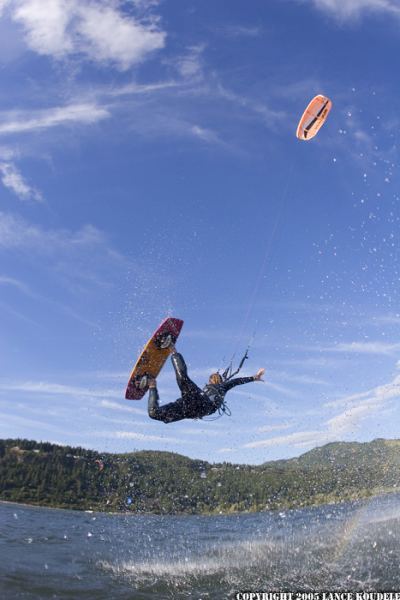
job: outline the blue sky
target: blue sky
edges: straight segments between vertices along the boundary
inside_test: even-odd
[[[399,437],[400,346],[399,237],[399,168],[400,83],[397,75],[400,44],[400,9],[397,0],[315,0],[223,1],[0,0],[0,436],[48,440],[110,451],[161,449],[209,460],[256,463],[293,456],[330,441]],[[231,417],[166,425],[148,419],[145,402],[124,401],[124,390],[133,362],[149,335],[167,314],[185,319],[179,345],[195,381],[202,386],[211,371],[226,366],[234,352],[237,361],[254,335],[244,375],[266,367],[265,383],[250,384],[228,395]],[[303,144],[295,138],[296,123],[309,100],[317,93],[327,94],[334,103],[328,121],[315,140]],[[158,379],[162,402],[179,397],[169,364]]]

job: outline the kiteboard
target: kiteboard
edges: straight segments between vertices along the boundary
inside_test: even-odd
[[[164,320],[146,344],[132,370],[125,393],[125,398],[129,400],[139,400],[145,395],[148,390],[149,377],[156,378],[170,354],[170,347],[175,344],[183,325],[183,321],[176,318],[170,317]]]
[[[316,95],[311,101],[304,112],[299,122],[296,133],[297,138],[301,140],[310,140],[316,135],[324,123],[332,107],[332,102],[328,97],[321,95]]]

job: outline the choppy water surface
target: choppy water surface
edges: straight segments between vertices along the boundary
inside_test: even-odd
[[[207,517],[170,517],[93,514],[23,507],[7,504],[0,504],[0,573],[1,599],[8,600],[16,598],[37,599],[149,599],[194,598],[198,600],[232,598],[239,590],[387,590],[400,589],[400,495],[392,495],[357,504],[251,515]]]

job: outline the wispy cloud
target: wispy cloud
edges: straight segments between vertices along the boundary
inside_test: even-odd
[[[31,289],[27,284],[20,280],[10,277],[0,275],[0,285],[7,286],[15,289],[29,298],[44,304],[68,316],[82,324],[82,323],[91,328],[97,327],[97,324],[93,321],[86,318],[81,315],[68,305],[62,302],[51,299],[48,293],[44,295],[39,294]],[[2,303],[2,307],[15,316],[37,326],[40,324],[25,316],[18,312],[11,306]]]
[[[21,0],[9,1],[1,0],[0,9],[8,7],[7,15],[22,27],[26,44],[33,52],[56,59],[64,59],[70,57],[86,60],[102,65],[111,65],[120,70],[125,70],[142,61],[152,52],[164,47],[166,35],[160,28],[156,18],[141,18],[133,14],[132,5],[130,11],[123,11],[119,3],[109,0],[88,1],[83,3],[78,0]]]
[[[0,17],[1,17],[4,10],[4,9],[9,2],[9,0],[0,0]]]
[[[262,29],[257,26],[245,26],[238,24],[228,24],[218,29],[218,32],[227,37],[236,38],[251,37],[258,37],[262,33]]]
[[[258,428],[257,431],[261,433],[269,433],[273,431],[279,431],[288,429],[294,426],[292,425],[294,424],[283,423],[281,424],[263,426]]]
[[[307,353],[317,353],[321,355],[320,358],[310,358],[309,363],[310,365],[323,366],[327,356],[337,354],[383,355],[390,356],[398,354],[400,350],[400,343],[394,342],[383,342],[379,340],[374,340],[370,341],[362,341],[342,342],[327,346],[318,345],[312,346],[304,346],[300,345],[296,346],[297,349]],[[372,319],[368,319],[368,324],[371,324]]]
[[[365,14],[373,12],[380,13],[384,13],[391,15],[400,16],[400,8],[397,0],[312,0],[313,5],[318,9],[328,13],[341,20],[349,19],[359,17]]]
[[[21,381],[19,382],[0,381],[0,390],[10,392],[21,392],[33,394],[65,396],[79,398],[79,397],[102,398],[109,398],[111,397],[118,398],[122,395],[120,391],[113,389],[98,389],[74,386],[67,385],[50,382]]]
[[[46,296],[53,307],[63,310],[67,316],[77,318],[91,327],[97,325],[92,319],[99,299],[93,301],[91,314],[89,320],[82,312],[86,309],[82,303],[82,296],[111,290],[115,286],[119,284],[122,272],[126,276],[127,271],[134,279],[139,293],[146,297],[149,303],[156,281],[166,288],[171,282],[152,265],[145,266],[117,251],[103,231],[89,224],[81,226],[78,230],[49,228],[29,222],[22,218],[11,213],[0,212],[0,254],[7,254],[19,259],[23,257],[34,270],[35,274],[51,276],[53,283],[50,290],[48,286],[35,296],[42,301]],[[61,287],[68,294],[63,301],[57,293]],[[35,277],[35,286],[41,286],[43,277]],[[57,304],[50,300],[57,297]]]
[[[354,406],[346,410],[340,414],[327,421],[328,428],[331,432],[331,436],[337,437],[350,432],[357,428],[358,428],[360,421],[370,416],[375,413],[378,407],[382,404],[382,399],[375,398],[362,403],[357,406]]]
[[[0,160],[7,162],[11,161],[16,157],[16,153],[14,149],[10,147],[6,146],[0,146]]]
[[[124,371],[117,372],[103,371],[95,371],[93,372],[89,372],[89,375],[91,378],[96,377],[94,378],[101,380],[105,380],[103,379],[121,382],[125,382],[126,381],[127,373]]]
[[[301,446],[315,445],[329,439],[327,435],[320,432],[322,431],[315,430],[315,431],[296,432],[283,436],[278,436],[271,438],[248,443],[243,446],[245,448],[263,448],[273,446],[291,445],[295,447]]]
[[[325,348],[325,351],[330,352],[363,354],[386,355],[392,355],[398,353],[400,350],[400,343],[388,343],[377,341],[373,341],[371,342],[361,342],[341,343],[334,346]]]
[[[305,447],[319,445],[340,439],[359,428],[362,422],[378,413],[380,414],[391,399],[400,398],[400,376],[396,376],[392,382],[379,386],[367,391],[345,397],[333,402],[326,403],[325,407],[331,407],[347,406],[343,411],[324,422],[323,427],[318,430],[296,432],[283,436],[279,436],[247,443],[243,448],[258,448],[287,445],[295,447]]]
[[[21,174],[13,163],[5,162],[0,162],[0,174],[3,185],[17,195],[20,199],[25,200],[32,199],[39,202],[42,201],[42,197],[41,193],[26,182]]]
[[[189,48],[186,54],[182,56],[177,58],[174,63],[176,68],[181,76],[185,79],[189,79],[201,77],[203,74],[203,61],[202,56],[205,46],[203,45],[197,45]]]
[[[136,432],[124,431],[118,431],[111,433],[111,436],[120,439],[126,439],[139,441],[144,442],[150,441],[152,442],[157,441],[175,443],[182,443],[181,439],[177,438],[162,436],[149,435]],[[187,442],[185,440],[185,445]]]
[[[400,376],[396,376],[391,382],[378,386],[366,391],[355,394],[349,395],[327,403],[325,405],[326,407],[349,406],[357,406],[361,404],[367,404],[372,401],[382,403],[390,399],[400,396]]]
[[[194,136],[198,138],[207,143],[214,144],[219,144],[223,143],[217,134],[213,131],[209,129],[201,127],[197,125],[193,125],[191,129]]]
[[[273,391],[288,397],[297,398],[299,397],[299,392],[287,387],[282,385],[278,383],[275,383],[267,379],[261,384],[264,389],[273,390]],[[253,388],[247,391],[243,391],[236,389],[234,391],[235,394],[248,397],[250,394],[253,398],[255,394],[251,393],[255,389]],[[257,384],[257,389],[260,389],[260,383]],[[257,394],[260,396],[260,393]]]
[[[373,322],[380,326],[385,325],[400,325],[400,314],[396,313],[397,314],[392,314],[377,316],[373,318]]]
[[[12,306],[0,301],[0,306],[2,310],[5,313],[7,313],[13,317],[17,318],[17,319],[34,326],[37,327],[39,324],[35,321],[29,317],[17,310]]]
[[[14,427],[22,427],[26,428],[30,430],[39,429],[43,431],[48,431],[57,433],[65,435],[66,431],[54,424],[48,421],[32,419],[19,415],[10,414],[9,412],[0,413],[1,424],[0,427],[3,426],[9,427],[11,425]],[[71,435],[74,435],[73,431]]]
[[[104,97],[116,98],[126,96],[150,96],[150,95],[167,91],[167,92],[182,86],[182,81],[177,81],[173,80],[168,80],[145,84],[133,83],[128,84],[97,89],[95,94]]]
[[[278,371],[273,373],[273,378],[281,380],[286,381],[290,383],[303,385],[306,386],[312,385],[313,386],[329,386],[330,384],[329,382],[323,379],[303,374],[296,375],[291,373],[281,372]],[[269,375],[272,375],[271,371]]]
[[[246,96],[241,95],[227,88],[219,82],[215,88],[215,95],[227,101],[241,109],[256,116],[268,128],[274,130],[285,120],[286,114],[283,110],[279,110],[272,108],[267,104]]]
[[[232,331],[228,330],[219,330],[215,329],[208,331],[205,329],[188,329],[185,333],[186,337],[193,339],[208,340],[232,341]]]
[[[16,288],[23,293],[29,296],[33,295],[30,289],[26,284],[21,281],[11,277],[5,276],[0,276],[0,285],[12,286],[12,287]]]
[[[99,405],[103,408],[109,409],[113,411],[144,415],[147,414],[145,410],[127,404],[123,404],[107,400],[102,400]],[[122,389],[120,395],[118,396],[122,396]]]
[[[95,105],[97,104],[84,103],[82,104],[70,104],[65,106],[42,110],[20,111],[6,111],[0,112],[0,135],[25,133],[40,130],[71,124],[85,124],[89,125],[97,122],[110,116],[109,112],[106,108]]]
[[[29,223],[23,219],[15,216],[9,213],[0,212],[0,247],[6,248],[17,248],[41,251],[47,253],[52,253],[57,249],[65,249],[82,248],[89,245],[94,245],[105,242],[104,237],[100,231],[91,225],[87,225],[76,232],[71,232],[67,230],[47,230],[41,227]]]

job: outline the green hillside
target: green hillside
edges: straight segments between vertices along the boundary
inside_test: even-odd
[[[150,512],[164,514],[192,514],[279,509],[363,498],[380,493],[397,491],[400,481],[400,440],[375,440],[369,443],[332,443],[308,452],[297,458],[265,463],[259,466],[237,465],[227,463],[211,464],[172,453],[145,451],[123,454],[103,454],[88,450],[32,441],[15,439],[0,441],[0,500],[20,502],[55,507],[112,511]]]

